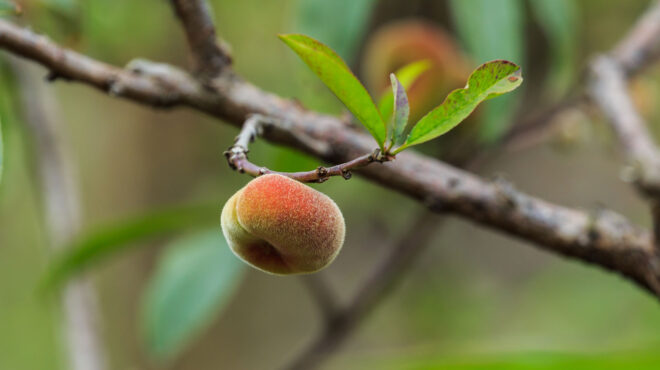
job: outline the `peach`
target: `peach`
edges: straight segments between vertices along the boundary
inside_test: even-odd
[[[223,233],[232,251],[241,259],[250,265],[265,272],[283,275],[315,272],[329,265],[334,259],[343,245],[345,233],[345,226],[342,214],[335,202],[324,194],[297,181],[281,175],[267,174],[254,179],[232,196],[224,206],[221,217],[221,222]]]

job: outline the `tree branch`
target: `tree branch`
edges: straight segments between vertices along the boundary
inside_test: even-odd
[[[50,240],[50,247],[56,250],[65,245],[80,231],[80,216],[81,210],[78,190],[73,177],[72,165],[65,147],[62,142],[61,129],[54,103],[42,84],[26,67],[19,64],[17,58],[12,58],[11,65],[20,85],[21,105],[24,117],[34,143],[37,176],[42,190],[45,224]],[[75,281],[66,287],[62,299],[64,322],[63,328],[66,338],[68,358],[71,370],[102,370],[107,368],[106,357],[98,327],[99,319],[96,293],[90,280],[82,278]]]
[[[640,190],[649,197],[654,198],[660,197],[660,151],[652,140],[652,136],[627,91],[627,84],[625,78],[625,72],[612,57],[599,56],[591,65],[593,77],[590,82],[589,91],[591,98],[604,114],[615,132],[628,159],[636,168],[635,182]]]
[[[626,78],[634,77],[646,67],[656,61],[660,56],[660,1],[653,0],[648,8],[627,34],[617,45],[611,54]],[[522,121],[518,124],[513,126],[503,139],[503,144],[507,147],[521,147],[538,141],[539,137],[544,137],[553,131],[553,126],[560,122],[556,119],[562,112],[576,107],[588,100],[588,94],[583,91],[570,91],[568,95],[553,105],[530,118]]]
[[[290,370],[310,370],[316,367],[342,344],[370,311],[382,300],[404,274],[416,257],[429,243],[439,226],[438,218],[431,214],[427,209],[417,215],[403,234],[393,246],[388,256],[374,270],[358,290],[351,302],[345,307],[336,311],[334,315],[328,317],[324,330],[311,345],[296,358],[286,368]]]
[[[372,153],[363,155],[344,163],[329,167],[318,166],[315,170],[300,172],[280,172],[271,170],[265,167],[259,166],[249,161],[247,157],[249,143],[253,141],[259,136],[275,122],[273,119],[256,114],[248,117],[234,143],[224,154],[231,168],[241,173],[246,173],[254,177],[266,174],[279,174],[296,180],[301,182],[312,183],[320,183],[324,182],[333,176],[340,176],[347,180],[351,178],[352,174],[351,171],[364,167],[374,162],[383,163],[394,159],[395,156],[385,155],[377,148]]]
[[[656,248],[660,251],[660,150],[653,140],[645,122],[635,107],[629,93],[626,79],[633,71],[641,69],[660,56],[660,1],[656,0],[632,30],[617,46],[611,56],[600,56],[591,63],[590,69],[591,73],[588,90],[589,96],[605,115],[618,138],[628,160],[635,167],[634,182],[639,190],[650,199],[650,205],[654,226],[654,239]]]
[[[617,271],[649,290],[659,282],[660,270],[649,233],[640,229],[621,216],[609,211],[590,213],[553,204],[518,191],[508,184],[486,181],[473,174],[463,171],[431,158],[412,152],[402,152],[395,161],[363,168],[360,174],[375,182],[416,199],[438,212],[449,212],[535,243],[550,251],[573,257]],[[306,110],[297,103],[266,92],[244,81],[233,73],[223,73],[213,82],[215,90],[204,88],[196,79],[177,69],[166,65],[142,62],[128,70],[120,69],[61,48],[45,38],[0,19],[0,47],[40,63],[57,75],[91,85],[106,92],[156,107],[189,106],[237,125],[242,125],[248,115],[257,113],[277,119],[265,137],[274,142],[297,148],[330,163],[343,163],[370,151],[376,144],[373,138],[348,127],[338,118]]]
[[[627,77],[634,76],[646,67],[656,61],[660,56],[660,1],[652,0],[650,6],[627,34],[614,49],[612,55]]]
[[[194,64],[194,69],[197,75],[206,80],[218,76],[226,67],[230,66],[232,61],[230,56],[224,46],[220,45],[216,37],[215,27],[211,16],[211,12],[207,3],[202,0],[171,0],[172,5],[183,26],[192,53]]]

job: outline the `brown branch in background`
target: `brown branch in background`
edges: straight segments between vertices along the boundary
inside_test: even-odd
[[[613,50],[612,55],[626,76],[630,77],[636,74],[655,61],[660,57],[660,1],[652,0],[650,6],[640,18],[628,33]]]
[[[208,3],[203,0],[170,0],[183,26],[189,46],[190,46],[194,63],[194,69],[197,75],[206,80],[218,76],[226,67],[230,66],[232,61],[229,52],[225,50],[226,46],[220,44],[217,38],[215,29]]]
[[[329,322],[336,316],[339,311],[338,303],[339,301],[333,292],[327,281],[324,279],[324,275],[321,273],[315,273],[313,274],[307,274],[301,277],[301,278],[317,307],[322,314],[325,323]]]
[[[45,223],[50,239],[50,246],[54,249],[58,249],[67,244],[80,230],[80,216],[81,210],[78,190],[72,175],[73,171],[61,133],[62,129],[53,101],[41,80],[16,59],[11,58],[11,68],[19,80],[22,111],[33,142],[38,177],[42,190],[42,200],[44,204]],[[89,280],[81,278],[68,285],[63,295],[64,331],[66,338],[68,357],[71,370],[102,370],[106,368],[106,359],[98,328],[98,310],[95,291]]]
[[[600,56],[591,63],[590,70],[591,74],[588,89],[589,96],[604,114],[618,138],[628,160],[634,167],[635,171],[633,180],[639,190],[649,198],[654,227],[654,242],[656,249],[660,251],[660,151],[628,92],[627,79],[634,72],[644,68],[660,56],[660,1],[654,1],[649,9],[641,18],[630,33],[617,45],[611,56]],[[659,284],[654,284],[653,288],[658,291]]]
[[[416,199],[438,212],[449,212],[537,244],[547,250],[573,257],[617,271],[649,290],[660,275],[660,269],[649,232],[639,228],[618,214],[607,211],[592,213],[556,205],[520,192],[510,186],[491,182],[427,156],[408,151],[397,155],[397,160],[378,166],[365,166],[359,174],[375,182]],[[255,87],[234,74],[224,73],[214,81],[215,90],[209,90],[189,75],[171,66],[144,62],[130,70],[116,68],[62,48],[45,38],[0,19],[0,47],[40,63],[57,75],[89,84],[111,94],[156,107],[189,106],[238,126],[242,125],[248,115],[255,113],[274,118],[274,123],[264,135],[270,141],[296,148],[330,163],[343,163],[371,151],[376,144],[372,137],[347,127],[341,119],[307,110],[295,101],[284,99]]]
[[[627,79],[633,77],[655,61],[660,57],[660,1],[653,0],[650,6],[621,41],[617,45],[612,52],[612,56]],[[502,140],[502,145],[510,149],[518,149],[527,147],[542,140],[555,130],[555,126],[561,122],[558,117],[567,110],[576,108],[588,101],[588,93],[581,91],[569,91],[567,96],[556,103],[528,119],[523,120],[512,127]]]
[[[535,112],[531,117],[522,119],[511,127],[507,133],[501,139],[499,145],[506,150],[520,150],[531,147],[545,141],[549,137],[555,134],[562,114],[572,109],[578,109],[586,100],[584,95],[570,96],[565,97],[558,102],[544,109],[539,112]]]
[[[635,107],[629,94],[624,71],[612,57],[600,56],[591,64],[592,77],[589,87],[590,96],[606,117],[617,136],[627,158],[636,168],[635,182],[643,193],[652,198],[660,198],[660,151],[654,142],[645,122]]]
[[[616,134],[628,160],[634,167],[635,171],[633,181],[641,192],[649,198],[654,227],[654,240],[656,248],[660,251],[660,150],[654,142],[645,122],[635,107],[629,94],[625,78],[625,72],[612,57],[600,56],[591,64],[592,77],[589,88],[591,98],[604,114]]]
[[[255,177],[266,174],[279,174],[296,180],[301,182],[314,183],[320,183],[324,182],[333,176],[340,176],[347,180],[351,178],[352,174],[351,171],[364,167],[374,162],[383,163],[394,159],[394,156],[384,155],[377,148],[370,154],[366,154],[341,164],[329,167],[318,166],[315,170],[300,172],[283,172],[273,171],[265,167],[259,166],[249,161],[247,157],[249,145],[252,142],[273,124],[275,120],[256,114],[248,117],[243,126],[233,145],[224,153],[230,167],[235,170],[241,173],[245,173]]]
[[[417,255],[428,246],[439,227],[439,219],[428,210],[423,210],[414,219],[398,241],[394,243],[389,254],[373,271],[359,289],[350,303],[336,312],[326,323],[324,329],[314,342],[285,368],[291,370],[310,370],[316,368],[324,359],[335,351],[348,337],[368,313],[382,300],[409,268]]]

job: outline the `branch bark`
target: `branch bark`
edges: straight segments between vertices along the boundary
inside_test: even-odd
[[[625,71],[612,57],[600,56],[592,63],[591,68],[593,77],[590,82],[589,91],[591,98],[604,114],[618,138],[629,162],[635,166],[636,170],[635,182],[641,192],[652,198],[660,198],[660,151],[654,142],[645,122],[635,107],[633,102],[627,91],[627,84],[625,78]]]
[[[230,66],[232,61],[228,52],[225,47],[218,42],[214,25],[208,3],[202,0],[171,0],[174,9],[183,26],[192,54],[196,74],[206,80],[218,76],[225,68]]]
[[[604,210],[592,213],[556,205],[518,191],[508,184],[488,181],[434,159],[412,152],[403,152],[392,162],[363,168],[356,172],[375,182],[416,199],[437,212],[449,212],[534,243],[549,251],[576,258],[619,272],[649,291],[659,283],[660,269],[650,234],[614,212]],[[193,77],[171,66],[142,61],[129,64],[128,69],[120,69],[62,48],[45,38],[0,19],[0,47],[44,65],[56,75],[91,85],[107,93],[156,107],[188,106],[240,126],[250,114],[260,114],[278,119],[265,137],[274,142],[294,147],[330,163],[343,163],[370,151],[376,144],[372,138],[347,126],[338,118],[306,110],[297,103],[261,90],[232,73],[223,73],[213,81],[214,89],[207,89]]]
[[[634,182],[640,192],[649,198],[654,227],[654,238],[656,249],[660,252],[660,150],[654,141],[642,117],[637,110],[629,94],[626,78],[635,70],[640,70],[660,55],[660,1],[655,1],[631,32],[618,44],[611,56],[600,56],[593,61],[590,68],[591,75],[588,91],[590,97],[604,114],[618,138],[627,159],[635,167]]]

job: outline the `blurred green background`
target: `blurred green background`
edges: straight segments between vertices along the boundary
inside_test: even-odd
[[[408,274],[339,351],[323,364],[324,369],[657,369],[660,365],[660,308],[657,301],[617,275],[548,253],[511,238],[453,217],[440,225],[432,242]],[[343,113],[341,104],[275,36],[285,32],[304,32],[323,41],[339,52],[377,94],[383,81],[367,80],[368,71],[396,68],[412,57],[396,51],[367,53],[378,31],[401,20],[441,28],[452,46],[459,73],[489,59],[508,58],[522,65],[526,78],[523,90],[477,111],[473,124],[419,150],[447,158],[475,145],[493,145],[515,118],[527,116],[575,89],[584,66],[595,53],[610,50],[648,5],[647,1],[584,0],[578,1],[529,0],[410,1],[214,0],[212,6],[219,33],[232,47],[235,68],[244,78],[267,90],[300,100],[306,107],[335,114]],[[218,209],[207,224],[217,222],[223,202],[250,179],[229,169],[222,155],[237,133],[235,128],[188,109],[157,110],[110,97],[77,83],[58,82],[44,86],[72,159],[81,194],[84,230],[90,230],[150,211],[175,205],[206,204]],[[185,234],[178,232],[141,242],[86,269],[99,295],[101,336],[111,369],[277,369],[292,360],[322,329],[322,319],[300,277],[275,277],[241,266],[229,279],[224,297],[184,346],[165,360],[156,360],[158,349],[145,332],[144,309],[159,293],[149,293],[155,271],[176,275],[177,265],[158,262],[169,244]],[[5,152],[5,169],[0,190],[0,369],[68,369],[59,300],[39,293],[37,288],[54,259],[44,219],[43,198],[36,174],[35,149],[18,97],[19,85],[14,72],[16,66],[3,51],[0,55],[0,106]],[[623,162],[605,124],[572,110],[551,140],[516,151],[497,151],[477,169],[484,176],[501,175],[527,192],[567,206],[596,210],[603,204],[648,227],[647,207],[619,177]],[[167,0],[33,0],[21,1],[23,16],[9,18],[76,50],[120,67],[137,57],[188,67],[187,45]],[[346,216],[347,238],[343,251],[331,266],[320,273],[345,302],[422,208],[418,203],[355,176],[347,182],[334,179],[316,187],[333,198]],[[319,163],[294,151],[259,141],[250,149],[253,161],[278,170],[312,169]],[[655,67],[632,83],[632,94],[656,133],[659,72]],[[396,30],[397,44],[420,42],[417,34]],[[47,71],[21,60],[18,65],[40,80]],[[443,82],[444,91],[461,85],[460,78]],[[167,306],[196,299],[194,295],[167,302]],[[434,94],[421,86],[417,99]],[[434,47],[431,37],[416,48]],[[199,249],[200,260],[212,252]],[[443,75],[427,76],[443,81]]]

